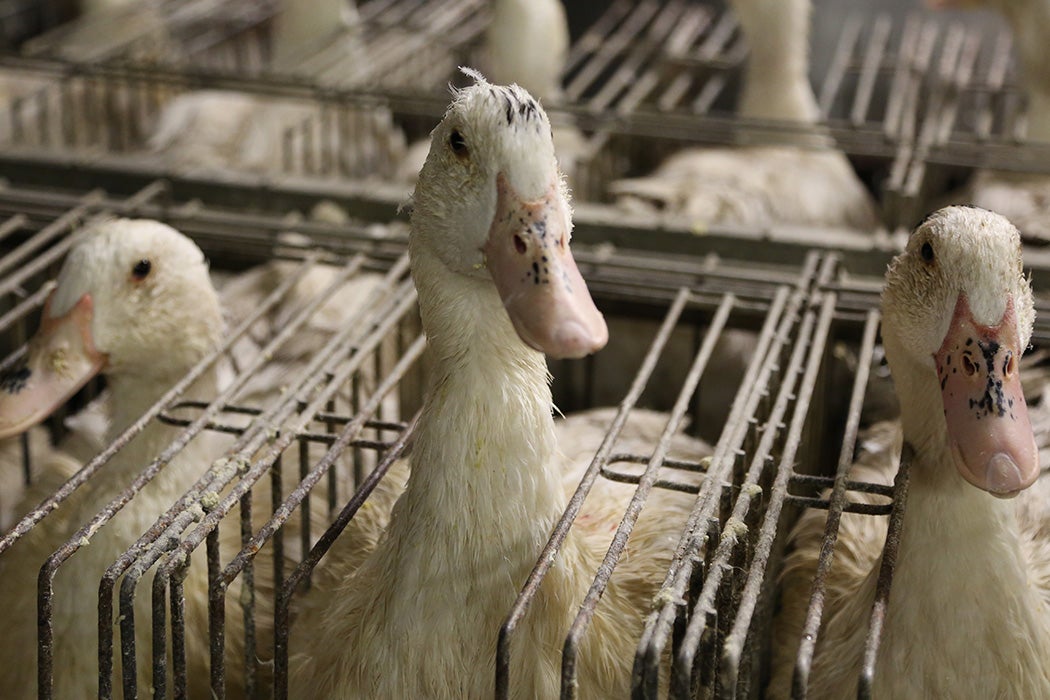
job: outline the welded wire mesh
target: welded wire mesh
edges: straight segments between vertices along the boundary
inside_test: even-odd
[[[892,197],[901,202],[903,224],[910,225],[922,217],[950,189],[958,186],[977,169],[990,169],[1007,173],[1046,173],[1050,148],[1029,136],[1026,95],[1011,33],[1000,17],[987,16],[967,22],[957,17],[949,21],[930,21],[928,25],[928,64],[922,76],[922,105],[910,157],[901,163],[900,173],[888,186]]]
[[[60,52],[61,36],[40,39],[31,54],[49,62],[28,62],[61,78],[57,87],[23,99],[8,109],[20,137],[13,143],[110,151],[140,150],[166,104],[189,89],[218,88],[301,102],[306,111],[285,125],[280,139],[281,157],[267,170],[325,176],[392,175],[399,154],[384,153],[356,159],[353,167],[339,167],[337,154],[382,140],[362,118],[347,121],[346,112],[389,110],[409,141],[423,137],[444,111],[446,84],[462,82],[457,65],[486,66],[487,5],[476,0],[373,0],[360,5],[360,31],[312,46],[313,52],[274,72],[267,66],[273,9],[264,3],[219,13],[206,30],[189,20],[206,21],[204,11],[181,10],[182,24],[169,17],[171,57],[145,60],[127,51],[73,59]],[[731,12],[686,0],[635,2],[617,0],[572,43],[562,78],[564,94],[546,104],[557,129],[573,133],[575,145],[565,164],[578,199],[605,200],[607,184],[620,177],[643,174],[684,145],[812,141],[812,133],[788,123],[737,119],[734,109],[742,64],[749,50]],[[824,133],[853,158],[865,177],[896,193],[905,179],[919,120],[926,106],[921,87],[932,49],[930,20],[916,15],[898,20],[886,15],[857,14],[844,25],[831,60],[813,78]],[[883,217],[892,227],[898,220],[895,197],[889,197]]]

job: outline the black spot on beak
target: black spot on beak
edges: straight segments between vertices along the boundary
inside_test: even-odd
[[[0,389],[10,394],[18,394],[24,389],[32,373],[28,366],[22,366],[3,373],[0,377]]]

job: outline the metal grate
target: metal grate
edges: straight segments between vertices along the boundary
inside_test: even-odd
[[[1050,148],[1038,142],[1027,141],[1027,103],[1014,54],[1011,33],[999,16],[985,12],[975,17],[965,13],[960,17],[949,14],[949,18],[928,19],[928,64],[923,76],[923,108],[910,159],[902,163],[901,175],[890,186],[893,196],[902,202],[901,222],[909,226],[923,216],[948,189],[959,184],[977,168],[986,168],[1019,173],[1045,173]]]
[[[401,224],[396,221],[403,186],[335,180],[353,173],[323,156],[325,144],[358,138],[337,124],[355,110],[388,109],[419,133],[444,110],[449,55],[474,54],[486,18],[473,1],[371,0],[360,11],[371,26],[376,70],[352,77],[353,88],[265,74],[272,6],[261,2],[202,29],[202,2],[185,3],[169,37],[178,49],[155,65],[138,64],[150,42],[139,38],[79,62],[48,58],[61,32],[34,44],[35,59],[3,59],[38,81],[0,112],[0,250],[0,369],[14,366],[76,228],[93,217],[115,214],[163,219],[195,239],[220,269],[281,260],[294,267],[283,284],[231,328],[223,345],[0,540],[0,555],[51,523],[51,510],[104,477],[104,467],[139,432],[158,421],[180,431],[159,457],[47,560],[42,556],[40,674],[43,697],[60,659],[52,656],[52,583],[95,528],[103,528],[192,441],[219,433],[233,442],[219,461],[112,565],[85,609],[98,606],[100,695],[142,693],[135,665],[147,663],[154,695],[181,697],[192,688],[186,657],[185,575],[205,569],[209,585],[210,689],[220,698],[242,683],[248,693],[284,696],[293,605],[329,546],[373,495],[404,448],[426,373]],[[795,672],[799,693],[804,686],[823,615],[823,586],[843,512],[889,519],[885,565],[871,619],[861,687],[868,695],[907,487],[907,454],[894,486],[855,483],[849,473],[878,366],[878,299],[882,272],[901,239],[842,231],[712,229],[702,236],[584,202],[577,204],[573,249],[601,310],[634,336],[611,338],[617,354],[552,364],[556,404],[565,412],[612,405],[603,440],[501,630],[478,630],[498,639],[496,695],[506,698],[516,636],[556,553],[596,483],[609,479],[638,485],[564,639],[562,696],[575,697],[580,644],[653,489],[674,489],[696,498],[637,645],[633,682],[637,697],[759,697],[768,679],[772,609],[788,527],[803,509],[827,510],[822,554]],[[1017,141],[1024,110],[1012,81],[1008,37],[917,15],[900,22],[881,16],[852,18],[843,27],[831,61],[815,82],[824,122],[839,144],[870,172],[885,173],[885,219],[909,222],[935,187],[934,167],[1024,166]],[[616,1],[573,46],[565,75],[566,98],[551,114],[574,120],[587,136],[590,168],[578,186],[600,201],[609,178],[646,169],[682,143],[724,143],[793,136],[784,125],[741,122],[731,112],[737,71],[747,52],[732,16],[695,3]],[[130,153],[140,147],[143,126],[172,95],[207,86],[318,104],[317,116],[285,131],[281,172],[264,176],[175,172]],[[284,395],[253,400],[242,391],[317,312],[338,284],[370,272],[384,277],[350,323],[318,345]],[[724,388],[713,360],[719,342],[742,329],[756,333],[719,415],[709,416],[703,398]],[[338,269],[332,285],[295,304],[284,331],[253,338],[254,321],[289,303],[296,281],[322,264]],[[625,452],[616,441],[634,406],[667,411],[665,432],[644,450]],[[235,366],[235,382],[208,403],[183,398],[194,376],[218,361]],[[691,428],[715,444],[709,459],[668,459],[669,437],[692,417]],[[303,217],[324,199],[335,199],[355,215],[350,223],[332,224]],[[1036,291],[1050,290],[1050,251],[1026,251]],[[398,53],[414,40],[435,47],[424,71]],[[1050,304],[1039,300],[1034,345],[1050,345]],[[149,639],[135,626],[135,596],[150,597]],[[27,477],[36,458],[26,438],[17,446]],[[112,128],[114,113],[129,104],[138,118]],[[276,612],[256,587],[272,575]],[[73,413],[103,388],[96,383],[69,405]],[[260,346],[246,363],[235,349],[248,341]],[[312,72],[331,58],[322,52],[302,64]],[[393,160],[380,158],[363,169],[394,168]],[[152,646],[156,652],[144,663],[135,653]],[[293,229],[310,242],[282,236]],[[62,434],[61,416],[49,427]]]
[[[435,2],[428,0],[374,0],[358,4],[358,24],[351,32],[334,28],[330,37],[323,37],[289,65],[273,66],[272,59],[273,23],[279,9],[276,2],[251,0],[233,3],[197,0],[190,2],[156,2],[130,10],[118,9],[97,17],[87,17],[29,41],[23,51],[28,56],[66,60],[76,64],[148,65],[188,71],[212,71],[249,78],[272,74],[308,76],[310,81],[325,85],[357,86],[378,84],[429,91],[439,90],[454,72],[457,65],[470,63],[488,21],[488,4],[477,0]],[[99,25],[115,25],[121,30],[106,32],[106,41],[98,41]],[[152,8],[154,16],[147,21],[145,8]],[[77,39],[91,36],[91,42]]]
[[[49,525],[50,511],[86,485],[103,478],[103,466],[151,421],[180,428],[172,444],[45,562],[40,592],[42,696],[60,659],[51,657],[51,582],[92,532],[108,523],[195,436],[217,432],[232,435],[235,444],[110,567],[96,598],[85,598],[84,609],[97,604],[100,618],[99,685],[103,698],[123,684],[125,697],[136,689],[136,648],[157,649],[148,663],[155,694],[180,696],[188,688],[183,578],[203,566],[209,582],[210,687],[218,698],[237,682],[260,694],[272,681],[283,698],[289,636],[304,632],[289,624],[290,609],[324,552],[369,498],[404,447],[425,371],[419,361],[424,345],[414,313],[415,293],[408,278],[404,231],[395,224],[381,233],[364,223],[337,225],[288,217],[288,210],[309,211],[329,190],[173,177],[167,181],[99,165],[71,173],[47,161],[0,158],[0,218],[6,254],[1,260],[4,338],[21,341],[80,222],[107,213],[160,218],[191,234],[215,261],[287,259],[297,271],[227,334],[226,341],[74,477],[0,540],[0,556],[29,533]],[[567,634],[562,662],[563,696],[574,697],[580,641],[653,489],[674,489],[695,495],[695,503],[638,644],[634,680],[638,697],[654,697],[668,683],[673,697],[755,697],[766,682],[771,611],[786,529],[799,508],[826,508],[829,549],[842,512],[890,516],[893,532],[904,504],[905,476],[893,488],[852,483],[847,471],[864,417],[861,410],[876,358],[879,276],[890,253],[869,241],[840,252],[820,241],[773,230],[761,241],[729,230],[698,238],[683,232],[652,232],[651,249],[609,246],[608,240],[643,241],[620,223],[605,222],[601,208],[582,207],[577,222],[577,258],[597,300],[612,321],[651,322],[648,348],[622,377],[609,371],[602,353],[587,361],[554,364],[556,402],[566,411],[594,407],[605,390],[616,394],[604,439],[498,636],[497,695],[505,697],[515,635],[556,551],[597,480],[614,479],[638,485]],[[344,280],[368,270],[384,276],[355,318],[315,350],[286,393],[259,404],[239,402],[238,393]],[[666,460],[670,437],[690,413],[698,416],[717,341],[734,328],[758,331],[709,459]],[[297,277],[320,263],[338,266],[332,285],[305,301],[225,390],[208,403],[185,402],[181,393],[208,364],[229,356],[257,318],[285,300]],[[668,400],[665,431],[643,451],[624,453],[615,442],[632,407],[657,405]],[[266,571],[276,578],[276,639],[270,639],[256,584]],[[391,202],[361,194],[341,200],[366,218],[390,220]],[[136,635],[134,599],[146,595],[152,603],[150,640]],[[1050,260],[1038,253],[1029,258],[1037,288],[1050,287]],[[1050,315],[1041,312],[1033,343],[1050,343]],[[335,471],[346,470],[356,492],[339,491]],[[312,237],[310,245],[278,236],[291,228]],[[877,493],[883,502],[871,507],[850,494]],[[235,532],[235,550],[220,548],[220,532]],[[872,624],[869,662],[878,648],[878,625]],[[809,612],[812,625],[820,625],[820,595]],[[850,369],[835,361],[845,351],[857,358]],[[882,591],[887,592],[893,569],[889,555]],[[10,347],[2,366],[10,367],[20,352]],[[317,515],[332,523],[326,533],[312,523]],[[78,189],[78,177],[106,189]],[[236,659],[224,653],[230,647],[244,650]],[[827,500],[813,495],[831,486]]]
[[[203,12],[192,8],[214,0],[198,0],[181,11],[182,22],[169,18],[174,46],[169,56],[144,62],[130,49],[63,61],[61,33],[40,39],[31,54],[43,60],[20,63],[61,77],[62,89],[10,105],[11,119],[51,133],[46,138],[33,136],[34,129],[22,129],[20,142],[38,146],[123,151],[140,148],[149,123],[163,104],[188,89],[219,88],[304,100],[318,106],[315,115],[287,129],[284,170],[323,176],[354,175],[321,166],[314,150],[339,150],[367,140],[357,128],[333,136],[325,116],[351,104],[367,109],[388,107],[411,138],[423,137],[444,111],[446,83],[458,80],[456,65],[485,63],[483,34],[488,18],[479,0],[370,0],[359,8],[364,30],[356,49],[369,60],[341,61],[335,48],[323,46],[285,75],[272,75],[266,68],[272,7],[264,3],[224,12],[202,30]],[[733,108],[740,67],[748,50],[731,13],[686,0],[615,1],[572,45],[563,76],[564,99],[547,107],[556,123],[575,125],[582,135],[573,186],[578,199],[603,201],[610,180],[646,172],[682,145],[798,141],[798,125],[736,118]],[[884,183],[891,194],[902,190],[919,122],[925,110],[922,75],[929,68],[937,27],[928,19],[913,15],[902,22],[880,14],[851,16],[842,29],[831,61],[813,78],[825,128],[871,182]],[[119,134],[106,118],[121,108],[136,115]],[[900,220],[897,196],[886,197],[884,218],[892,228]],[[70,134],[77,121],[87,121],[86,134]],[[396,167],[386,163],[386,177]]]

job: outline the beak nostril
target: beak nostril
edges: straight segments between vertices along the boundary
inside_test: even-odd
[[[1008,378],[1012,376],[1015,370],[1015,365],[1016,365],[1014,356],[1012,352],[1008,352],[1003,367],[1004,378]]]
[[[962,357],[962,366],[964,371],[967,376],[974,376],[977,372],[977,366],[973,361],[971,353],[965,352]]]
[[[518,234],[514,234],[514,243],[516,251],[520,254],[524,254],[527,250],[527,246],[524,240]]]

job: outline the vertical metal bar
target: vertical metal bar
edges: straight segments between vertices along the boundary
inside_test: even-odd
[[[903,447],[899,469],[895,479],[893,501],[877,584],[875,600],[869,623],[869,632],[866,639],[861,676],[859,680],[858,696],[859,700],[871,700],[878,651],[893,578],[903,525],[903,516],[907,502],[911,463],[914,458],[914,451],[906,441]]]
[[[868,41],[868,47],[863,60],[853,107],[850,116],[851,122],[855,128],[864,125],[879,73],[893,21],[887,16],[881,14],[876,20]]]
[[[188,680],[185,631],[185,601],[183,584],[186,572],[184,567],[180,567],[170,578],[170,599],[172,627],[172,667],[174,700],[185,700],[188,696]]]
[[[256,596],[253,561],[249,561],[245,566],[241,583],[242,591],[239,600],[242,607],[244,630],[244,659],[245,697],[254,698],[256,693],[256,648],[255,601]],[[240,500],[241,546],[244,547],[251,539],[253,533],[252,522],[252,494],[249,490]]]
[[[578,686],[576,675],[576,662],[579,643],[588,627],[598,603],[626,546],[634,526],[644,507],[670,445],[671,440],[685,414],[697,386],[725,326],[736,299],[732,294],[726,294],[716,311],[704,340],[685,378],[664,430],[617,528],[607,552],[570,628],[563,647],[561,697],[575,699]]]
[[[273,540],[273,551],[274,591],[280,590],[284,581],[284,540],[285,532],[284,528],[280,528],[275,533]],[[278,455],[271,468],[271,515],[277,512],[283,501],[282,475],[283,471],[283,453]]]
[[[327,502],[329,516],[336,511],[338,496],[337,492],[338,478],[338,469],[332,469],[328,471],[327,483],[328,487]],[[334,422],[330,419],[325,421],[325,433],[333,436],[336,432]],[[328,402],[326,409],[327,412],[334,415],[336,411],[336,404],[334,399]],[[381,414],[378,418],[382,419]],[[304,552],[308,550],[304,548]]]
[[[310,491],[307,491],[304,497],[300,514],[300,552],[309,552],[311,545],[311,522],[312,500]],[[309,440],[304,437],[299,437],[299,478],[301,482],[310,472]],[[310,577],[307,577],[305,585],[309,586]]]
[[[169,606],[165,581],[160,576],[154,576],[152,587],[152,613],[153,645],[152,654],[153,658],[152,671],[152,697],[162,699],[167,697],[167,645],[166,612]]]
[[[128,586],[126,580],[122,583],[120,597],[120,633],[123,693],[125,697],[133,698],[137,696],[136,631],[135,626],[136,615],[134,607],[134,585]]]
[[[219,526],[207,533],[206,544],[209,590],[209,638],[210,660],[210,686],[213,699],[220,700],[225,699],[225,665],[224,661],[225,641],[225,596],[226,588],[221,579],[219,536]]]

